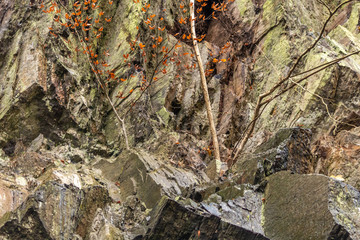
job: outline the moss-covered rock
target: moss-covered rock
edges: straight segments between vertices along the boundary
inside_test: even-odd
[[[359,192],[349,186],[334,179],[321,175],[308,175],[290,174],[290,172],[280,172],[269,177],[264,198],[264,213],[263,211],[265,235],[272,239],[357,239],[360,233],[357,229],[358,221],[359,203]]]
[[[154,157],[141,151],[124,152],[113,162],[101,161],[94,166],[102,171],[103,175],[108,179],[116,183],[120,189],[123,202],[128,196],[134,195],[138,197],[145,203],[147,208],[153,208],[160,199],[162,195],[173,197],[184,194],[188,189],[205,181],[201,177],[170,165],[164,164],[159,164]]]
[[[123,131],[101,88],[95,81],[86,56],[76,50],[81,47],[75,36],[52,21],[56,13],[43,14],[35,0],[2,0],[0,4],[0,141],[1,203],[0,237],[14,239],[89,239],[174,238],[265,239],[264,235],[272,239],[301,238],[301,229],[306,236],[358,239],[358,191],[345,184],[320,176],[277,173],[284,170],[302,174],[315,172],[334,175],[359,188],[358,128],[360,124],[359,109],[359,56],[353,56],[315,75],[266,105],[246,148],[247,154],[242,155],[230,173],[224,176],[221,183],[208,183],[212,168],[211,141],[198,70],[190,68],[195,62],[190,41],[178,38],[188,30],[178,22],[179,17],[189,18],[187,6],[180,8],[180,2],[168,0],[160,1],[98,0],[99,7],[88,15],[94,19],[102,10],[111,21],[104,26],[103,37],[90,43],[98,54],[109,51],[110,56],[101,56],[99,62],[107,61],[116,78],[126,80],[109,82],[107,91],[121,117],[125,119],[125,125],[132,150],[125,151]],[[236,0],[227,6],[228,10],[211,17],[211,4],[202,7],[207,20],[197,23],[197,33],[207,35],[200,45],[205,69],[213,69],[207,80],[223,158],[230,164],[231,151],[244,132],[252,116],[257,97],[288,73],[297,57],[316,39],[328,15],[326,7],[318,0],[260,0]],[[324,37],[299,63],[294,75],[359,49],[359,4],[355,1],[341,8],[325,29]],[[182,46],[176,50],[178,62],[167,61],[164,72],[158,72],[156,80],[150,79],[157,63],[151,39],[158,34],[164,39],[161,46],[172,47],[179,39]],[[145,92],[141,91],[143,77],[154,82]],[[144,53],[137,47],[131,50],[129,42],[146,44]],[[151,24],[154,31],[143,22],[153,14],[157,15]],[[156,27],[157,17],[163,17],[163,32]],[[324,1],[332,10],[340,1]],[[49,32],[50,26],[63,38],[54,38]],[[154,220],[146,237],[145,226],[149,219]],[[238,184],[244,182],[261,184],[255,186]],[[228,60],[215,64],[213,58]],[[72,8],[73,1],[61,1]],[[155,215],[148,215],[150,208],[155,208]],[[289,86],[290,81],[282,85],[281,90]],[[177,200],[163,200],[164,195]],[[322,214],[322,218],[313,209]]]

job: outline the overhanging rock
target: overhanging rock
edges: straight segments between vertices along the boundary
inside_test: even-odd
[[[152,227],[144,238],[148,240],[153,239],[206,239],[241,240],[264,240],[269,239],[260,234],[250,231],[238,226],[223,221],[220,217],[203,212],[198,209],[191,208],[183,206],[175,201],[167,199],[163,199],[161,203],[157,207],[155,217],[152,221]]]

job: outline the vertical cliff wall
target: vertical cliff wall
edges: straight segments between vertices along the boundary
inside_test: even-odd
[[[109,52],[110,56],[101,56],[109,63],[116,79],[128,79],[108,83],[109,95],[120,116],[124,118],[130,149],[126,149],[122,129],[86,58],[73,44],[79,40],[55,24],[53,14],[44,13],[39,2],[31,0],[1,0],[0,8],[0,238],[7,239],[302,239],[360,239],[360,156],[359,152],[360,132],[359,92],[360,76],[360,55],[355,54],[335,63],[308,78],[266,104],[244,149],[236,158],[232,159],[239,141],[243,138],[254,115],[258,97],[270,89],[290,72],[297,58],[315,42],[324,27],[322,38],[301,60],[292,75],[296,75],[360,50],[360,2],[333,0],[242,0],[228,1],[227,11],[218,11],[212,18],[211,5],[220,4],[224,1],[209,0],[203,11],[207,19],[197,25],[198,35],[207,34],[199,45],[206,70],[211,69],[207,77],[210,96],[217,127],[221,156],[230,168],[222,178],[217,179],[211,151],[211,141],[198,70],[189,68],[196,62],[191,58],[192,44],[178,32],[185,31],[178,20],[185,14],[177,1],[150,1],[114,0],[110,5],[108,1],[95,1],[111,20],[104,28],[103,36],[93,43],[96,53]],[[162,37],[170,48],[179,40],[182,47],[175,51],[182,64],[170,63],[146,91],[141,91],[143,78],[150,80],[157,61],[151,46],[153,33],[145,23],[153,12],[164,17]],[[291,86],[305,74],[283,82],[274,95]],[[146,58],[140,48],[131,51],[131,41],[136,40],[145,44]],[[329,13],[344,3],[325,26]],[[74,1],[59,0],[64,6],[71,7]],[[49,32],[53,27],[57,29],[58,39]],[[96,17],[100,10],[95,10],[89,17]],[[213,58],[227,60],[216,63]],[[52,4],[45,1],[46,9]],[[119,97],[120,92],[127,98]]]

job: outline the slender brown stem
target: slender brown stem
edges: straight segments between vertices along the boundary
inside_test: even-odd
[[[222,163],[221,163],[219,146],[218,141],[217,134],[215,126],[214,119],[212,112],[211,104],[209,96],[206,78],[202,60],[197,40],[196,41],[195,16],[194,12],[195,4],[194,0],[190,0],[190,17],[191,31],[193,46],[199,69],[200,73],[202,90],[203,92],[207,114],[213,143],[215,159],[216,163],[216,171],[218,175],[221,175],[221,169]]]
[[[270,102],[281,95],[288,91],[302,82],[312,76],[319,72],[324,70],[329,67],[347,58],[353,55],[359,54],[360,52],[360,51],[357,51],[337,59],[327,64],[322,66],[321,68],[317,67],[312,70],[317,69],[319,69],[318,70],[310,74],[309,74],[302,78],[298,80],[292,84],[288,87],[284,89],[275,95],[271,98],[261,103],[261,106]]]
[[[240,142],[240,145],[236,144],[234,157],[232,162],[236,162],[235,161],[238,155],[243,149],[249,138],[252,134],[256,124],[260,110],[261,106],[268,103],[277,97],[294,87],[296,83],[292,84],[290,87],[285,89],[281,91],[276,95],[268,99],[263,102],[263,99],[273,94],[277,89],[281,87],[283,83],[287,81],[293,77],[292,75],[301,61],[317,44],[322,38],[328,23],[329,23],[333,16],[345,5],[351,2],[354,2],[354,0],[347,0],[336,7],[334,11],[329,11],[329,15],[323,25],[319,35],[315,41],[298,57],[286,76],[278,81],[271,89],[264,93],[259,96],[255,109],[254,114],[250,123],[250,126],[244,137]],[[334,60],[327,64],[324,64],[305,72],[309,72],[314,70],[320,68],[320,70],[306,76],[307,77],[302,78],[300,82],[306,79],[312,75],[340,61],[355,54],[359,54],[357,52],[350,54],[336,60]],[[306,73],[304,72],[294,76],[298,76]]]
[[[130,149],[128,141],[127,133],[126,131],[124,119],[121,118],[117,111],[115,106],[108,93],[106,86],[102,81],[97,70],[97,67],[93,65],[93,64],[90,59],[91,59],[91,56],[89,51],[85,51],[87,55],[87,60],[90,66],[94,71],[95,78],[97,82],[102,89],[105,94],[106,98],[115,114],[116,117],[119,122],[122,126],[122,130],[124,135],[126,147],[128,150]],[[77,37],[80,43],[81,45],[82,43],[84,50],[88,49],[88,47],[85,41],[85,37],[81,35],[80,34],[75,27],[74,29]],[[59,4],[66,10],[69,15],[71,15],[69,10],[60,2]],[[72,18],[73,23],[74,25],[74,22]]]

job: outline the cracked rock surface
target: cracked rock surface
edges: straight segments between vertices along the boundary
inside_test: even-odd
[[[303,239],[360,240],[360,55],[354,55],[328,67],[266,104],[242,153],[235,159],[229,158],[252,120],[258,96],[267,91],[290,70],[294,62],[317,38],[328,15],[327,7],[334,10],[341,1],[293,0],[234,0],[228,6],[228,10],[211,18],[211,5],[222,1],[211,0],[203,12],[209,19],[197,25],[198,35],[206,34],[199,46],[206,70],[212,69],[207,79],[222,159],[226,160],[229,169],[220,179],[216,176],[212,145],[198,70],[168,62],[164,74],[142,95],[139,85],[156,64],[151,46],[152,32],[144,25],[149,13],[163,9],[164,19],[163,43],[174,44],[178,41],[176,33],[183,28],[177,20],[181,14],[178,1],[152,1],[146,13],[140,9],[147,1],[114,0],[111,5],[105,0],[96,1],[111,21],[103,30],[104,37],[93,46],[98,53],[110,50],[106,60],[113,69],[116,78],[128,80],[108,83],[108,94],[125,123],[130,149],[126,148],[122,129],[101,88],[97,84],[86,57],[67,43],[76,40],[65,31],[58,29],[61,41],[50,34],[50,28],[55,28],[54,15],[42,13],[38,0],[0,0],[0,239],[8,240],[39,239],[115,240],[152,239],[254,239],[294,240]],[[293,74],[300,73],[360,49],[360,2],[355,0],[341,7],[325,28],[323,36],[313,49],[302,59]],[[191,43],[184,39],[177,53],[181,62],[193,65]],[[146,62],[140,49],[131,50],[129,43],[139,36],[145,45]],[[127,98],[119,98],[119,94],[131,92]],[[60,1],[69,7],[75,1]],[[280,88],[285,89],[292,82],[286,82]],[[215,64],[214,58],[227,60]],[[88,17],[97,18],[96,10]],[[129,56],[125,65],[124,56]]]

